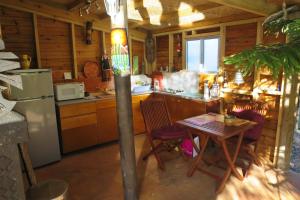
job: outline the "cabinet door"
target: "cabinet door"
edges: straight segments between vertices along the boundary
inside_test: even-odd
[[[97,120],[96,113],[92,113],[90,114],[71,117],[61,119],[61,133],[62,141],[63,153],[66,153],[95,145],[98,143],[97,134]]]
[[[105,107],[97,110],[98,126],[98,141],[99,143],[103,143],[116,140],[118,139],[117,122],[117,120],[116,107]]]
[[[146,94],[144,95],[137,95],[132,97],[132,104],[133,120],[134,134],[138,134],[143,133],[145,132],[145,128],[144,121],[140,108],[140,101],[143,101],[149,98],[150,98],[150,94]]]
[[[143,133],[145,132],[145,128],[144,121],[140,108],[140,103],[133,103],[132,106],[133,116],[133,120],[134,134],[138,134]]]

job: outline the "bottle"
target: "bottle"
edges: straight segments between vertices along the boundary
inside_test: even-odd
[[[204,85],[204,99],[209,99],[209,89],[208,80],[205,80]]]

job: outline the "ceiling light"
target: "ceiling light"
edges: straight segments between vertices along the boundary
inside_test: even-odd
[[[83,8],[80,8],[79,13],[80,17],[82,17],[83,16],[82,9]]]
[[[107,14],[111,16],[111,17],[114,16],[118,13],[119,13],[120,9],[120,0],[104,0],[106,10]]]

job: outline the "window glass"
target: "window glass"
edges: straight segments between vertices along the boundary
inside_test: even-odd
[[[219,40],[218,38],[214,38],[212,39],[205,39],[204,42],[204,60],[203,64],[205,67],[205,71],[210,72],[216,72],[218,71],[219,55],[218,57],[219,51]]]
[[[200,45],[200,40],[190,40],[192,41],[187,41],[187,60],[188,70],[191,71],[199,71],[200,69],[200,58],[201,54]]]
[[[186,43],[186,62],[188,71],[207,72],[213,72],[213,73],[218,71],[219,61],[219,37],[214,37],[216,38],[208,38],[192,40],[188,40]]]

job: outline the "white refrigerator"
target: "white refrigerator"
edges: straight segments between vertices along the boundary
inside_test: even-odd
[[[52,79],[51,70],[47,69],[31,69],[27,70],[15,70],[8,72],[11,74],[17,74],[22,76],[23,90],[10,86],[9,93],[10,99],[17,101],[17,103],[14,110],[24,115],[27,119],[29,135],[29,153],[32,161],[33,167],[38,167],[60,160],[61,158],[58,133],[56,117],[54,96]]]

